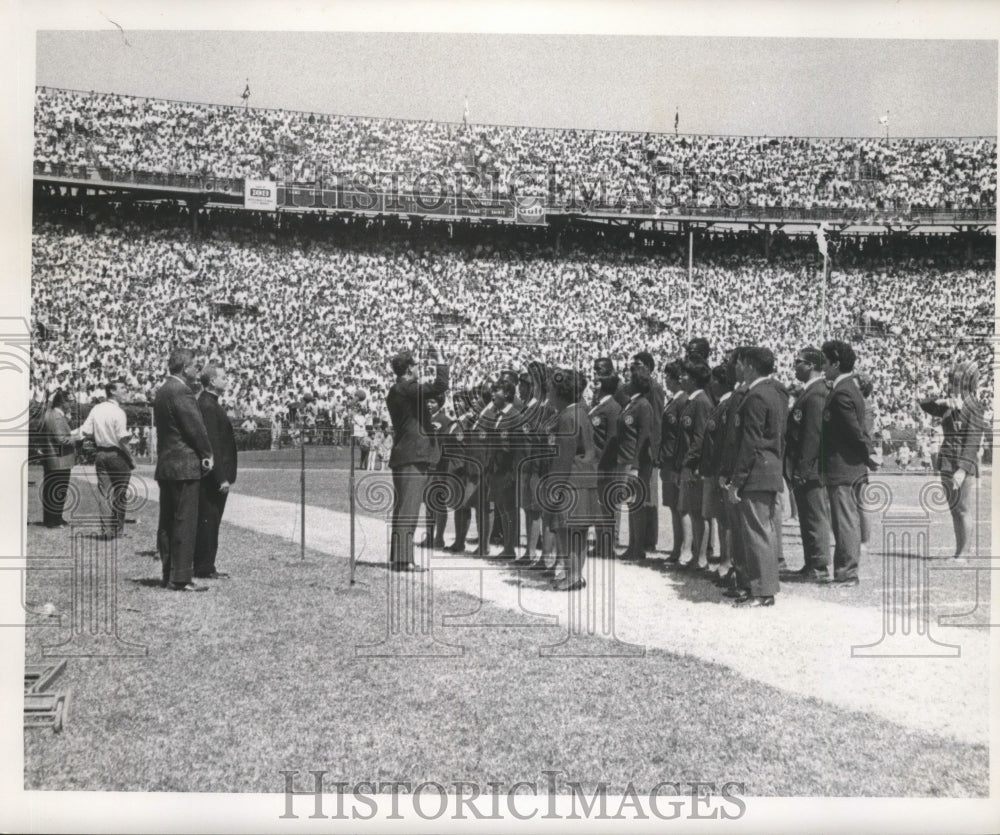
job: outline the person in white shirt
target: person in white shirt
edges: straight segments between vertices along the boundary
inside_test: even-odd
[[[127,427],[127,417],[121,406],[121,383],[111,382],[105,386],[106,399],[94,406],[89,413],[84,423],[74,434],[75,438],[91,437],[97,448],[95,466],[101,498],[101,538],[112,539],[124,533],[127,492],[132,470],[135,466],[129,446],[132,437]]]

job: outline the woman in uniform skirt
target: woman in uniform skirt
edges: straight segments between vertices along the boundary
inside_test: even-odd
[[[587,408],[580,399],[588,381],[582,373],[568,369],[558,369],[553,374],[550,398],[555,414],[547,423],[548,443],[555,453],[550,461],[548,472],[541,485],[540,498],[543,509],[543,522],[556,536],[557,552],[566,566],[566,575],[554,585],[557,590],[571,591],[583,588],[586,584],[583,574],[588,528],[600,520],[597,485],[597,458],[593,437],[593,430]]]

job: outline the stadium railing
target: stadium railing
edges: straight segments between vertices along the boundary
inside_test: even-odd
[[[816,222],[827,221],[905,223],[940,225],[955,223],[995,223],[997,207],[955,208],[947,204],[940,206],[897,205],[868,208],[845,208],[739,205],[734,207],[722,206],[660,205],[650,202],[611,206],[596,204],[582,206],[570,199],[554,199],[550,196],[541,197],[546,213],[561,215],[585,215],[615,218],[697,218],[719,220],[749,220],[787,222]],[[138,171],[122,172],[100,167],[35,161],[34,175],[43,180],[95,184],[113,187],[147,186],[226,195],[232,198],[243,198],[245,179],[191,174]],[[325,187],[321,184],[307,184],[278,182],[279,195],[287,202],[293,189],[297,196],[309,191],[337,195],[335,205],[325,204],[327,209],[356,211],[374,198],[380,198],[373,210],[378,214],[385,198],[400,196],[372,189],[366,192]],[[405,213],[455,217],[455,193],[409,193]],[[414,206],[414,200],[430,205],[443,198],[451,203],[452,211],[422,211]],[[472,197],[464,196],[460,199],[491,202],[488,195]],[[502,195],[499,202],[512,205],[516,202],[508,195]]]

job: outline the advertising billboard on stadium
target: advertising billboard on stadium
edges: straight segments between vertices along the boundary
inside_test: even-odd
[[[244,193],[244,208],[268,211],[275,211],[277,207],[277,187],[275,181],[248,179],[245,180]]]
[[[544,204],[542,198],[521,198],[516,204],[515,222],[518,224],[544,224],[546,221]]]

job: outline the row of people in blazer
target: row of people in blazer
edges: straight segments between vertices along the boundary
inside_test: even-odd
[[[774,356],[767,348],[742,348],[730,355],[729,364],[710,371],[698,358],[667,365],[667,384],[673,395],[662,410],[660,436],[656,438],[649,408],[629,405],[640,427],[636,468],[643,477],[654,459],[653,448],[657,440],[664,504],[679,516],[693,516],[696,530],[688,564],[683,562],[678,526],[667,562],[699,567],[698,520],[718,519],[724,571],[731,560],[728,593],[743,605],[771,605],[778,588],[779,571],[783,566],[778,495],[789,483],[798,507],[804,547],[804,566],[787,576],[820,582],[827,578],[831,534],[835,541],[833,582],[846,585],[856,585],[860,546],[859,488],[875,463],[865,404],[853,372],[855,357],[848,344],[832,340],[820,349],[807,348],[797,356],[796,373],[803,387],[792,401],[786,388],[772,377]],[[637,540],[630,535],[629,556]],[[678,379],[685,379],[685,390],[679,390]]]

